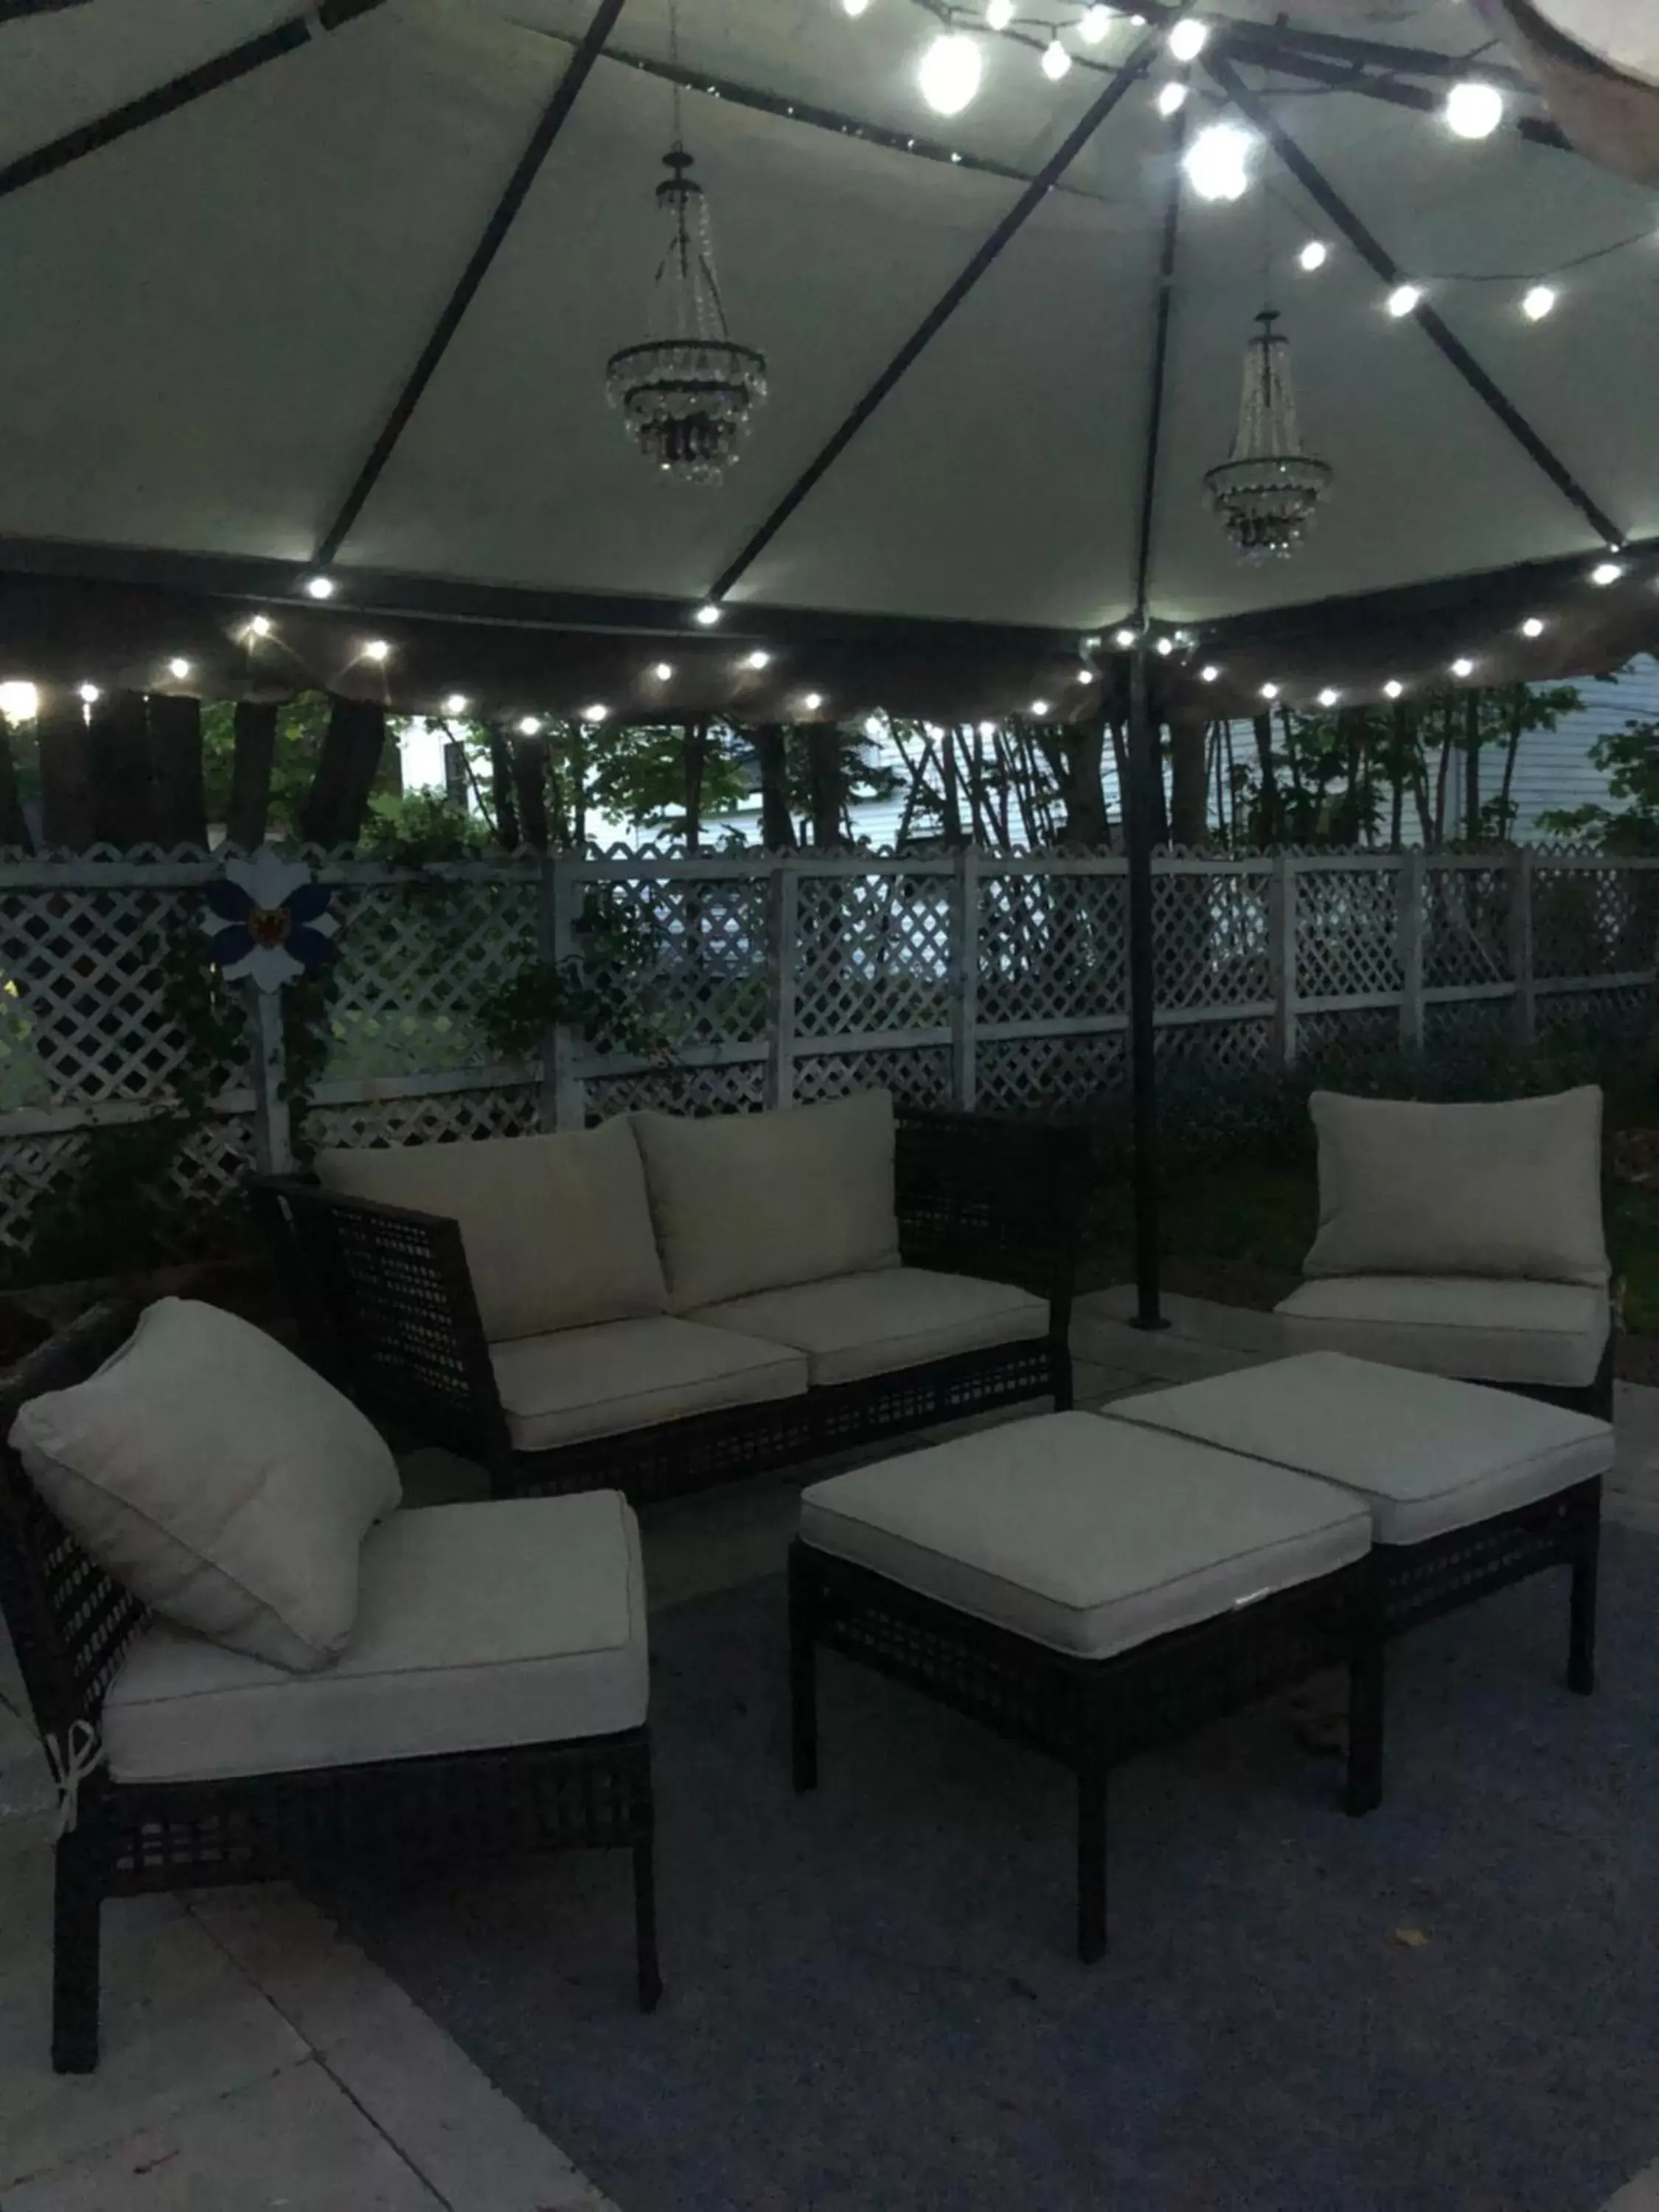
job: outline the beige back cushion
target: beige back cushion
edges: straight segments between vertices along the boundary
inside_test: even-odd
[[[371,1525],[400,1503],[398,1472],[388,1446],[356,1407],[269,1336],[240,1319],[205,1304],[167,1297],[146,1309],[132,1337],[88,1381],[27,1401],[17,1414],[9,1439],[46,1504],[106,1570],[168,1620],[217,1642],[296,1672],[320,1668],[345,1650],[356,1620],[360,1544]]]
[[[628,1120],[618,1117],[592,1130],[566,1134],[320,1152],[314,1164],[325,1188],[458,1220],[486,1337],[495,1343],[570,1328],[662,1312],[667,1301],[638,1149]]]
[[[1444,1104],[1371,1100],[1316,1091],[1310,1103],[1319,1142],[1320,1227],[1304,1267],[1309,1276],[1395,1273],[1520,1278],[1600,1286],[1608,1279],[1601,1198],[1601,1092],[1591,1085],[1553,1096],[1486,1104]]]
[[[635,1117],[673,1311],[680,1312],[756,1291],[899,1264],[894,1185],[894,1116],[890,1093],[872,1091],[833,1103],[781,1111],[690,1119],[649,1112]]]

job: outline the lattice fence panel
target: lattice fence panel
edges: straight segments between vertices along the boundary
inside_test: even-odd
[[[1423,947],[1424,981],[1429,988],[1482,985],[1514,980],[1510,931],[1516,877],[1507,862],[1487,867],[1428,868],[1425,888],[1425,908]]]
[[[1259,1002],[1270,996],[1267,877],[1264,874],[1230,872],[1213,875],[1185,873],[1155,878],[1153,893],[1157,994],[1159,1008],[1181,1010]]]
[[[1399,993],[1404,987],[1398,947],[1399,871],[1297,869],[1295,878],[1297,923],[1296,970],[1297,996],[1305,999]]]
[[[576,928],[577,954],[586,978],[595,991],[629,1007],[665,1052],[699,1044],[755,1042],[765,1034],[768,1010],[768,884],[763,875],[720,878],[605,877],[586,884]]]
[[[1393,1008],[1364,1008],[1334,1011],[1300,1016],[1297,1022],[1297,1050],[1302,1060],[1337,1071],[1397,1056],[1401,1048],[1399,1013]]]
[[[981,877],[976,955],[978,1017],[982,1023],[1086,1018],[1126,1011],[1127,985],[1127,883],[1122,876],[1010,873]]]
[[[453,1072],[486,1065],[500,1058],[479,1024],[479,1006],[535,957],[538,905],[535,878],[517,879],[338,886],[331,908],[341,925],[330,1012],[332,1042],[325,1077],[337,1080]]]
[[[1157,1055],[1158,1066],[1173,1070],[1201,1069],[1229,1079],[1256,1075],[1271,1063],[1273,1030],[1268,1019],[1249,1019],[1232,1022],[1207,1022],[1157,1030]]]
[[[1514,1048],[1515,1017],[1511,1002],[1499,1000],[1427,1006],[1424,1014],[1424,1044],[1430,1060],[1458,1060],[1501,1056]]]
[[[1583,977],[1604,972],[1632,972],[1653,967],[1659,933],[1659,872],[1601,866],[1553,866],[1547,855],[1540,854],[1534,867],[1533,897],[1534,969],[1538,977]]]
[[[799,887],[799,923],[796,952],[795,1027],[801,1039],[940,1028],[950,1022],[952,881],[941,875],[875,875],[866,878],[803,876]]]
[[[1576,1036],[1589,1042],[1626,1040],[1634,1048],[1646,1044],[1659,1018],[1659,998],[1651,988],[1637,987],[1617,990],[1541,994],[1536,1001],[1536,1029],[1540,1041],[1560,1041]]]
[[[918,1047],[872,1049],[841,1054],[818,1054],[796,1060],[795,1097],[802,1104],[838,1097],[866,1089],[886,1088],[902,1103],[921,1107],[942,1107],[951,1104],[952,1095],[951,1061],[948,1048]]]
[[[304,1133],[307,1142],[317,1149],[364,1146],[391,1146],[526,1135],[537,1132],[538,1095],[536,1085],[526,1083],[315,1107],[306,1115]]]
[[[764,1066],[761,1061],[714,1067],[668,1066],[591,1078],[586,1086],[589,1113],[602,1120],[630,1111],[657,1110],[679,1115],[757,1109],[764,1102]]]
[[[983,1111],[1015,1115],[1086,1107],[1123,1086],[1127,1079],[1127,1042],[1121,1032],[1089,1036],[983,1040],[977,1052],[977,1105]]]

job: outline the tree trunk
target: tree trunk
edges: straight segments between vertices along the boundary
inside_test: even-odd
[[[0,721],[0,848],[11,848],[27,854],[33,849],[27,819],[24,813],[9,735],[3,721]]]
[[[799,848],[790,801],[787,730],[783,724],[769,723],[756,726],[751,734],[760,779],[763,844],[767,852],[790,852]]]
[[[1481,699],[1479,692],[1471,692],[1465,700],[1464,780],[1464,836],[1472,844],[1479,842],[1480,833],[1480,720]]]
[[[1103,773],[1106,727],[1103,720],[1083,726],[1070,726],[1038,732],[1037,740],[1060,793],[1064,812],[1057,842],[1065,848],[1098,848],[1108,843],[1109,827]]]
[[[1512,787],[1519,747],[1523,731],[1524,706],[1527,695],[1523,687],[1516,687],[1511,700],[1510,722],[1501,784],[1499,806],[1499,836],[1505,840],[1514,842]]]
[[[226,826],[227,841],[247,853],[258,849],[267,836],[271,781],[275,756],[278,708],[275,702],[245,700],[236,702],[234,714],[234,751]]]
[[[547,804],[548,746],[544,738],[515,736],[511,742],[511,776],[524,843],[537,853],[547,853],[550,842]]]
[[[945,842],[954,850],[968,842],[963,822],[960,800],[960,762],[958,751],[962,732],[957,726],[949,726],[945,731],[940,754],[942,810],[941,821]]]
[[[1434,842],[1437,846],[1444,842],[1445,836],[1450,765],[1454,738],[1455,719],[1453,707],[1449,703],[1445,708],[1436,781],[1434,805]]]
[[[1258,839],[1264,847],[1280,842],[1283,828],[1283,815],[1273,757],[1273,728],[1271,714],[1264,712],[1251,718],[1259,762]]]
[[[84,708],[72,693],[46,693],[36,722],[42,792],[44,845],[49,849],[84,850],[93,841],[94,819],[91,748]]]
[[[379,704],[335,697],[313,781],[298,812],[297,828],[302,842],[327,849],[353,842],[362,831],[386,741],[386,712]]]
[[[106,694],[90,708],[88,726],[92,768],[94,841],[122,848],[155,842],[156,814],[149,753],[148,720],[143,694],[121,690]]]
[[[196,697],[155,694],[149,702],[149,759],[154,791],[156,836],[164,848],[184,845],[206,849],[208,837],[203,770],[201,707]]]
[[[709,724],[706,716],[688,722],[683,729],[683,749],[684,820],[684,827],[685,851],[690,855],[700,852],[703,792],[709,744]]]
[[[833,725],[817,724],[808,726],[805,735],[809,821],[812,844],[821,849],[835,849],[842,845],[845,787],[840,731]]]
[[[1170,721],[1170,784],[1169,802],[1170,840],[1176,847],[1200,847],[1207,842],[1208,830],[1206,799],[1207,771],[1206,751],[1207,727],[1205,719],[1190,717]]]
[[[1408,759],[1413,748],[1410,710],[1401,702],[1393,708],[1390,757],[1390,774],[1392,787],[1392,806],[1390,832],[1390,848],[1396,853],[1403,848],[1403,812]]]
[[[522,839],[514,798],[512,756],[509,740],[502,727],[491,725],[488,735],[491,774],[491,800],[498,842],[508,854],[518,850]]]

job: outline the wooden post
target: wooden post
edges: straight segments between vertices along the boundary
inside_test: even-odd
[[[1295,855],[1282,852],[1275,857],[1268,890],[1270,994],[1273,1001],[1273,1060],[1285,1070],[1294,1066],[1297,1051],[1297,893]]]
[[[981,855],[975,846],[964,846],[956,852],[951,886],[950,992],[953,1099],[961,1111],[975,1111],[977,1091],[976,1054],[979,918]]]
[[[775,859],[767,884],[767,967],[768,989],[764,1104],[769,1109],[786,1108],[793,1103],[796,1009],[796,971],[799,928],[800,861],[792,854],[780,854]]]
[[[577,957],[575,925],[580,912],[582,891],[579,855],[554,854],[542,858],[539,872],[539,933],[542,960],[556,973],[562,974]],[[586,1081],[576,1073],[580,1036],[568,1024],[556,1024],[544,1043],[538,1126],[544,1132],[580,1131],[586,1124]]]
[[[243,986],[248,1006],[252,1037],[251,1073],[254,1098],[254,1146],[256,1166],[260,1173],[289,1174],[294,1167],[289,1109],[284,1092],[286,1068],[280,993],[263,991],[250,979]]]
[[[1518,848],[1510,860],[1510,904],[1508,920],[1509,953],[1515,994],[1512,1008],[1514,1042],[1521,1052],[1530,1052],[1536,1043],[1536,1001],[1534,940],[1534,854],[1530,847]]]
[[[1401,981],[1400,1042],[1402,1053],[1413,1056],[1423,1050],[1425,1036],[1424,999],[1424,954],[1426,884],[1426,855],[1419,848],[1401,854],[1397,872],[1396,937]]]

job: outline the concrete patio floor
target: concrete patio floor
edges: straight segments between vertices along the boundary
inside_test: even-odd
[[[608,2202],[425,2014],[306,1901],[283,1885],[114,1904],[105,1913],[105,2058],[94,2077],[60,2080],[47,2067],[52,1791],[10,1650],[0,1641],[0,2212],[606,2212]],[[659,1609],[781,1569],[801,1486],[836,1468],[889,1455],[890,1445],[687,1501],[651,1516],[645,1533],[652,1605]],[[1130,1391],[1275,1356],[1273,1317],[1171,1297],[1169,1330],[1154,1337],[1127,1326],[1132,1294],[1115,1289],[1080,1299],[1073,1332],[1079,1403],[1101,1404]],[[1659,1534],[1659,1389],[1620,1386],[1617,1452],[1605,1508],[1609,1519]],[[405,1464],[409,1502],[421,1505],[480,1493],[477,1470],[440,1452],[422,1452]],[[1604,2212],[1659,2212],[1659,2161],[1618,2193]],[[912,1448],[943,1438],[941,1430],[908,1440]],[[665,1937],[672,2002],[672,1929]]]

